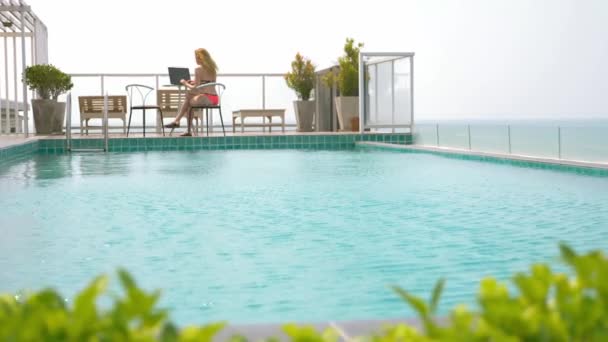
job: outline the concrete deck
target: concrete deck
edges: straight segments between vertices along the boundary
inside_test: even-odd
[[[24,138],[23,136],[15,135],[5,135],[7,136],[0,135],[0,148],[3,148],[12,146],[19,145],[40,139],[42,137],[36,136],[31,136],[28,138]]]

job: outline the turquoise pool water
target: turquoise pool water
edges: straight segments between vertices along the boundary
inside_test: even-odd
[[[565,240],[580,251],[608,247],[608,178],[564,172],[444,158],[436,155],[357,150],[342,151],[256,150],[82,154],[51,156],[36,155],[29,160],[0,166],[0,293],[53,285],[69,298],[97,273],[114,271],[119,265],[128,268],[144,288],[164,288],[161,305],[171,309],[174,319],[181,324],[223,319],[238,323],[389,318],[413,316],[413,312],[390,291],[387,285],[396,284],[427,298],[437,278],[448,278],[440,312],[444,313],[457,302],[474,304],[478,281],[489,274],[504,280],[513,272],[525,270],[531,261],[545,261],[557,265],[558,241]]]

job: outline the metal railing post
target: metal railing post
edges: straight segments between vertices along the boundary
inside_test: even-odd
[[[265,110],[266,108],[265,99],[266,95],[265,86],[265,81],[266,77],[264,76],[262,76],[262,109]],[[265,123],[266,118],[264,117],[262,117],[263,123]],[[266,128],[264,125],[263,130],[263,132],[266,132]]]
[[[438,147],[440,146],[439,141],[440,141],[439,136],[439,124],[436,124],[436,146]]]
[[[561,128],[559,125],[557,129],[558,137],[558,159],[561,159],[562,155],[561,140]]]
[[[4,105],[2,109],[4,109],[4,116],[6,124],[5,123],[6,128],[2,131],[0,133],[7,132],[5,133],[10,133],[10,118],[9,113],[10,107],[9,109],[10,104],[9,93],[9,80],[8,57],[8,39],[5,35],[4,40],[4,67],[5,85],[4,89],[5,93],[5,100]],[[0,113],[0,122],[2,118],[2,113]],[[1,102],[1,95],[0,100]]]
[[[508,141],[508,153],[510,154],[512,153],[511,138],[511,132],[510,125],[507,125]]]
[[[67,94],[66,105],[66,151],[70,152],[71,150],[71,121],[72,107],[71,92]]]
[[[156,132],[157,134],[161,133],[163,124],[160,119],[160,115],[158,111],[156,111]],[[158,91],[160,87],[159,84],[159,75],[155,75],[155,88],[156,92],[155,96],[157,97],[157,103],[159,102],[158,95]],[[182,108],[178,108],[178,112],[180,109]]]
[[[392,99],[391,108],[391,125],[395,125],[395,82],[394,77],[395,79],[394,64],[394,60],[392,60],[391,63],[391,101]],[[392,133],[395,133],[395,128],[393,126],[392,130]]]
[[[105,87],[104,80],[104,76],[102,73],[100,76],[101,93],[102,97],[105,93]]]
[[[358,103],[359,111],[359,133],[362,134],[365,130],[365,119],[368,114],[367,111],[367,89],[368,87],[365,80],[365,57],[364,53],[360,52],[359,55],[359,63],[358,67],[359,73],[358,79],[359,85],[359,99]]]
[[[103,105],[104,110],[103,114],[104,120],[103,118],[104,134],[104,151],[107,152],[109,151],[108,146],[108,95],[109,94],[105,93],[104,98],[104,107]]]
[[[265,97],[266,97],[265,85],[265,81],[266,77],[264,76],[262,76],[262,109],[266,109],[265,105],[266,101]]]
[[[468,145],[470,151],[472,149],[471,140],[471,134],[470,125],[471,124],[467,125],[468,137]]]
[[[18,95],[18,89],[17,84],[18,86],[17,69],[18,71],[17,62],[17,49],[16,36],[13,36],[13,70],[14,98],[14,102],[13,104],[15,116],[15,133],[21,133],[19,123],[19,117],[18,115],[19,111],[18,104],[19,106]],[[10,128],[10,122],[9,125]],[[7,77],[8,79],[8,74]]]
[[[21,28],[21,50],[22,68],[22,72],[25,72],[26,64],[26,51],[25,30],[26,32],[25,23],[25,12],[22,10],[20,14]],[[24,127],[25,138],[29,138],[29,118],[28,101],[28,97],[27,86],[25,82],[22,82],[23,99],[24,109],[23,107],[24,119]],[[16,124],[18,119],[18,111],[16,111],[15,116]]]

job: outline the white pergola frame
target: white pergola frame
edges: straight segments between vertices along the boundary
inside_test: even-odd
[[[414,57],[415,53],[411,52],[360,52],[359,57],[359,124],[360,133],[362,133],[368,128],[372,128],[376,129],[383,128],[409,128],[412,133],[414,129]],[[365,66],[368,64],[377,64],[390,61],[393,61],[402,58],[410,58],[410,114],[411,116],[409,125],[399,124],[373,125],[366,125],[365,119],[367,107],[367,83],[365,79]],[[367,57],[384,57],[386,58],[370,63],[366,63],[365,58]],[[394,94],[394,81],[392,85],[392,90],[391,94]],[[393,112],[394,110],[394,97],[393,99]]]
[[[3,41],[3,47],[4,66],[0,65],[0,79],[4,78],[4,82],[0,86],[0,133],[5,131],[10,133],[11,125],[11,114],[15,119],[15,133],[24,133],[25,137],[29,137],[29,119],[28,90],[26,85],[20,77],[19,72],[23,73],[28,64],[28,57],[25,49],[29,40],[30,48],[30,65],[48,63],[48,40],[47,29],[43,22],[33,13],[30,7],[22,0],[0,0],[0,36]],[[12,39],[12,80],[9,74],[9,39]],[[19,124],[19,111],[23,111],[24,122],[21,128]],[[17,60],[18,45],[20,45],[21,53],[21,61]],[[9,89],[13,89],[13,100],[9,99]],[[8,127],[2,127],[3,120]]]

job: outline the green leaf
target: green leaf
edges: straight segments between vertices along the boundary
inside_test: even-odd
[[[179,336],[179,332],[175,325],[171,324],[173,323],[168,323],[163,326],[160,337],[160,341],[165,342],[173,342],[178,341]]]
[[[420,317],[427,320],[429,314],[429,310],[425,302],[421,299],[408,293],[408,292],[397,286],[392,286],[393,291],[394,291],[405,301],[413,308],[417,311]]]
[[[572,265],[572,263],[576,258],[577,256],[573,249],[572,249],[568,246],[562,242],[560,242],[559,246],[562,258],[569,264]]]
[[[119,269],[118,272],[119,277],[122,287],[126,290],[132,290],[137,289],[136,283],[135,282],[131,276],[127,271],[123,269]]]
[[[432,296],[430,301],[429,308],[430,313],[433,314],[436,312],[443,289],[445,285],[445,280],[444,278],[440,278],[437,282],[433,290]]]

